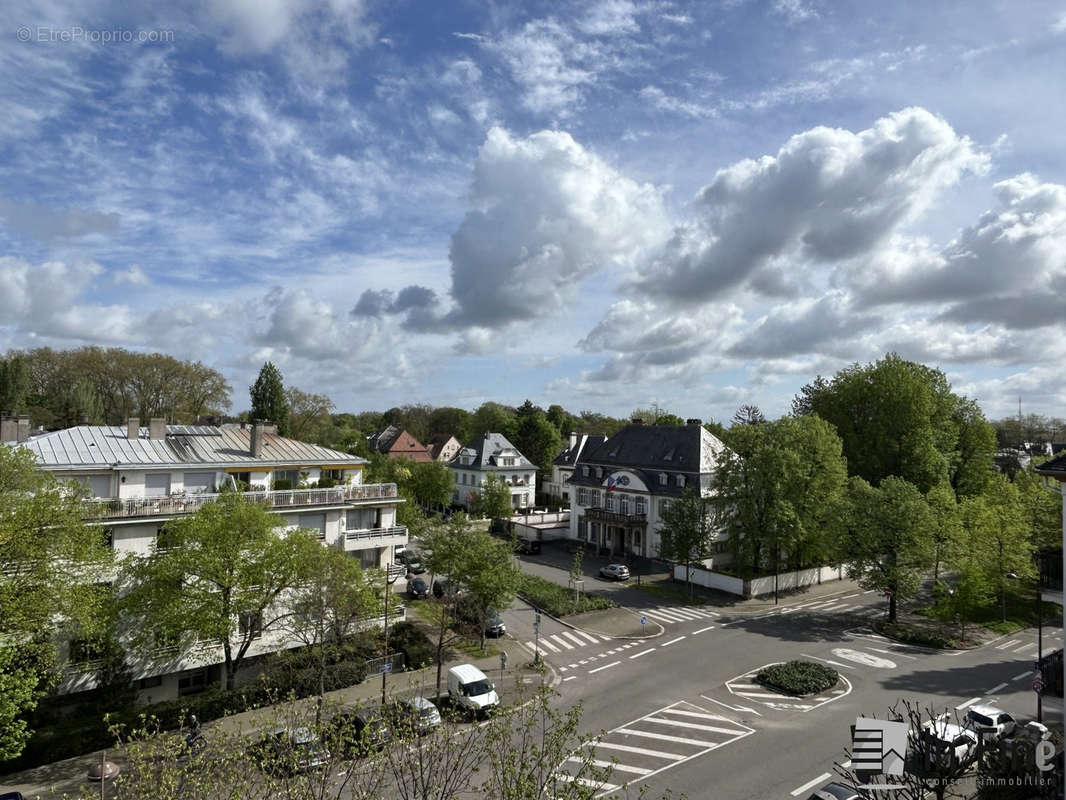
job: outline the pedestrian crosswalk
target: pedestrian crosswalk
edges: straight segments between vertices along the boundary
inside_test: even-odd
[[[1041,644],[1034,640],[1022,638],[1012,638],[994,645],[996,650],[1031,656],[1035,657]],[[1062,638],[1055,636],[1045,636],[1042,643],[1043,650],[1045,654],[1051,651],[1062,647]]]
[[[784,616],[799,612],[840,614],[855,617],[870,619],[882,616],[887,612],[884,604],[869,605],[861,602],[856,603],[853,598],[860,597],[859,593],[845,596],[799,604],[775,609],[761,615],[761,617]]]
[[[524,643],[530,650],[543,656],[549,653],[561,653],[592,645],[600,646],[605,642],[612,641],[611,637],[588,633],[580,630],[575,630],[541,636],[536,640],[531,640]]]
[[[638,613],[659,624],[674,624],[690,622],[700,622],[714,619],[722,615],[717,612],[709,611],[694,607],[684,606],[656,606],[658,607],[641,608],[635,609]]]
[[[562,764],[556,774],[559,781],[576,782],[598,789],[600,797],[624,788],[630,782],[644,779],[678,764],[695,758],[754,733],[754,729],[686,701],[681,701],[657,710],[605,733],[585,746],[591,751],[575,753]],[[586,763],[610,771],[605,780],[591,780],[588,771],[582,769]]]

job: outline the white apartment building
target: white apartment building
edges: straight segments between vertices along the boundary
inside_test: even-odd
[[[448,464],[455,476],[455,488],[453,499],[456,504],[469,508],[481,487],[485,485],[489,475],[494,475],[510,488],[511,505],[513,509],[525,509],[535,505],[536,489],[536,466],[522,455],[501,433],[485,433],[481,439],[460,449]]]
[[[221,488],[242,488],[248,497],[267,503],[283,522],[285,529],[308,528],[317,530],[324,545],[342,548],[365,567],[385,568],[392,563],[395,547],[407,542],[407,528],[396,524],[398,498],[395,484],[363,484],[362,474],[365,458],[278,436],[272,426],[263,424],[214,427],[171,425],[154,418],[146,429],[132,418],[126,426],[80,426],[35,436],[6,419],[1,439],[32,451],[40,467],[62,480],[80,482],[90,491],[93,522],[104,527],[116,555],[135,554],[148,557],[165,544],[167,522],[193,512],[216,499]],[[165,649],[134,668],[143,701],[153,702],[195,693],[221,681],[222,648],[207,645],[193,652],[167,654]],[[91,688],[94,680],[91,663],[72,663],[60,692]],[[268,630],[248,649],[249,658],[301,644]]]
[[[706,496],[710,494],[717,460],[726,445],[704,428],[700,420],[692,419],[685,426],[646,425],[636,420],[605,440],[584,447],[569,479],[570,495],[570,538],[586,542],[614,557],[636,556],[650,558],[659,557],[660,533],[663,511],[689,487],[696,487]],[[728,558],[724,540],[720,539],[715,544],[715,559]]]

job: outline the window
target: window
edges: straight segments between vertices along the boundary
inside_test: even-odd
[[[323,478],[337,482],[343,482],[344,476],[344,471],[341,469],[321,469],[320,480]]]
[[[356,551],[359,555],[361,566],[365,569],[375,568],[380,566],[380,549],[373,548]]]
[[[69,661],[73,664],[85,664],[95,661],[100,660],[102,657],[98,642],[85,638],[75,638],[70,641]]]
[[[603,468],[601,467],[597,467],[596,470],[596,478],[598,479],[602,479],[603,475]]]
[[[522,493],[522,507],[529,507],[529,498],[531,496],[527,493]]]
[[[282,490],[295,489],[299,488],[301,478],[299,469],[289,469],[287,470],[276,470],[273,474],[273,485],[276,490]]]
[[[153,677],[148,677],[140,679],[137,683],[137,688],[142,690],[147,689],[162,687],[162,676],[155,676]]]
[[[183,481],[184,489],[187,494],[196,494],[211,493],[215,486],[215,472],[185,472],[183,475]]]
[[[667,477],[666,473],[659,473],[659,483],[663,486],[667,485]]]
[[[241,612],[239,615],[239,632],[241,637],[256,639],[262,638],[262,615],[258,612]]]
[[[590,490],[589,495],[589,505],[592,507],[600,507],[600,492],[597,490]]]
[[[582,469],[582,474],[587,478],[590,474],[590,467],[588,466],[583,466]]]
[[[620,511],[623,514],[629,514],[630,502],[630,497],[626,495],[622,495],[619,497]]]
[[[677,486],[680,487],[685,487],[685,476],[680,474],[676,476]]]
[[[588,505],[588,490],[584,488],[578,488],[577,493],[577,502],[579,505],[586,506]]]
[[[147,473],[145,476],[145,497],[153,498],[168,497],[170,494],[170,473]]]
[[[233,472],[228,475],[236,484],[237,491],[247,491],[251,484],[251,472]]]
[[[646,498],[639,496],[635,498],[635,513],[638,515],[645,515],[647,512],[647,505]]]
[[[607,493],[605,500],[605,507],[607,511],[613,512],[615,509],[615,497],[611,493]]]
[[[305,528],[317,531],[318,539],[325,539],[326,535],[326,515],[323,513],[313,513],[309,514],[300,514],[298,520],[298,524],[300,528]]]
[[[577,533],[579,540],[587,540],[588,536],[588,525],[586,521],[582,518],[578,520]]]
[[[660,517],[668,512],[672,501],[668,499],[662,499],[660,502]]]
[[[89,496],[95,498],[106,498],[114,496],[111,487],[111,475],[97,475],[77,476],[73,478],[73,481],[88,490]]]
[[[157,551],[163,552],[178,546],[179,541],[176,535],[173,531],[169,531],[166,526],[161,526],[157,528],[155,546]]]
[[[512,485],[519,485],[519,476],[516,474],[511,475]]]
[[[208,678],[207,670],[203,669],[185,675],[178,679],[178,693],[179,697],[187,696],[204,692],[207,688]]]
[[[372,508],[360,508],[347,510],[345,520],[346,530],[366,530],[380,527],[378,514],[380,510]]]

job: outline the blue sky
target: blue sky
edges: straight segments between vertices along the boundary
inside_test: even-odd
[[[892,351],[941,368],[994,418],[1024,409],[1063,416],[1066,350],[1061,303],[1066,287],[1066,109],[1066,9],[1054,3],[849,4],[799,0],[684,2],[621,0],[542,3],[206,0],[166,4],[13,3],[0,43],[0,348],[96,344],[162,351],[212,364],[231,378],[236,410],[263,360],[274,360],[292,385],[330,395],[339,409],[356,411],[417,402],[473,407],[488,399],[624,413],[655,402],[683,416],[726,419],[744,402],[780,415],[798,388],[814,377]]]

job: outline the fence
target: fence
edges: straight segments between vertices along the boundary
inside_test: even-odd
[[[764,596],[775,593],[775,576],[768,576],[747,580],[737,577],[692,566],[690,575],[691,581],[697,585],[721,591],[746,598]],[[778,574],[776,578],[776,590],[783,592],[831,581],[840,580],[844,577],[843,565],[823,567]],[[675,565],[672,576],[677,580],[685,581],[688,569],[683,565]]]

